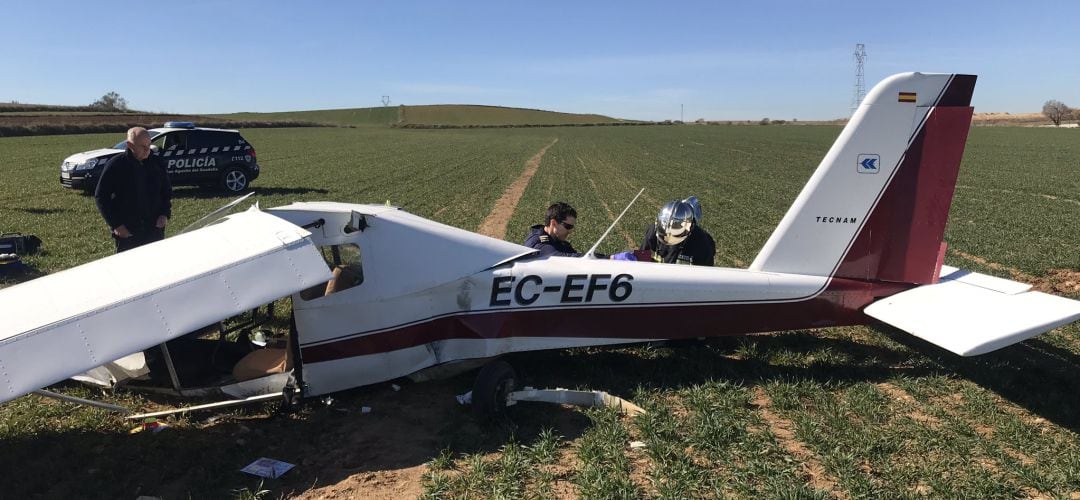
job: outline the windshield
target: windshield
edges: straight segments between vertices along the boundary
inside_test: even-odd
[[[119,149],[121,150],[126,149],[126,139],[120,142],[115,145],[112,149]],[[161,131],[149,130],[148,133],[151,139],[152,139],[161,134]]]

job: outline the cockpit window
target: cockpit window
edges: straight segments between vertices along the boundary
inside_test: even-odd
[[[355,243],[320,247],[320,251],[333,274],[333,278],[327,282],[316,285],[300,292],[300,298],[304,300],[311,300],[326,296],[357,286],[363,282],[363,273],[360,249]]]

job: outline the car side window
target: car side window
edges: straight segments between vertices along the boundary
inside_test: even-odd
[[[195,130],[188,132],[187,145],[188,148],[202,148],[209,147],[207,133],[200,130]]]
[[[159,152],[165,150],[169,134],[161,134],[151,140],[151,147],[156,147]]]
[[[233,146],[237,144],[236,137],[237,139],[237,134],[227,133],[223,133],[219,132],[214,134],[213,141],[213,146],[221,146],[219,147]]]
[[[187,148],[187,132],[182,131],[170,132],[172,133],[163,134],[164,138],[164,143],[161,148],[166,151],[171,150],[182,150]]]

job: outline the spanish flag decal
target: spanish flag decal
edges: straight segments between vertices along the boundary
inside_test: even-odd
[[[916,102],[916,92],[899,92],[898,97],[898,102],[909,102],[913,103]]]

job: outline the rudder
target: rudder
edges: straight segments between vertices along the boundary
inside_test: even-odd
[[[911,283],[931,283],[935,278],[941,243],[972,112],[970,101],[976,76],[964,75],[905,73],[888,78],[876,86],[847,125],[749,269],[753,270]]]

